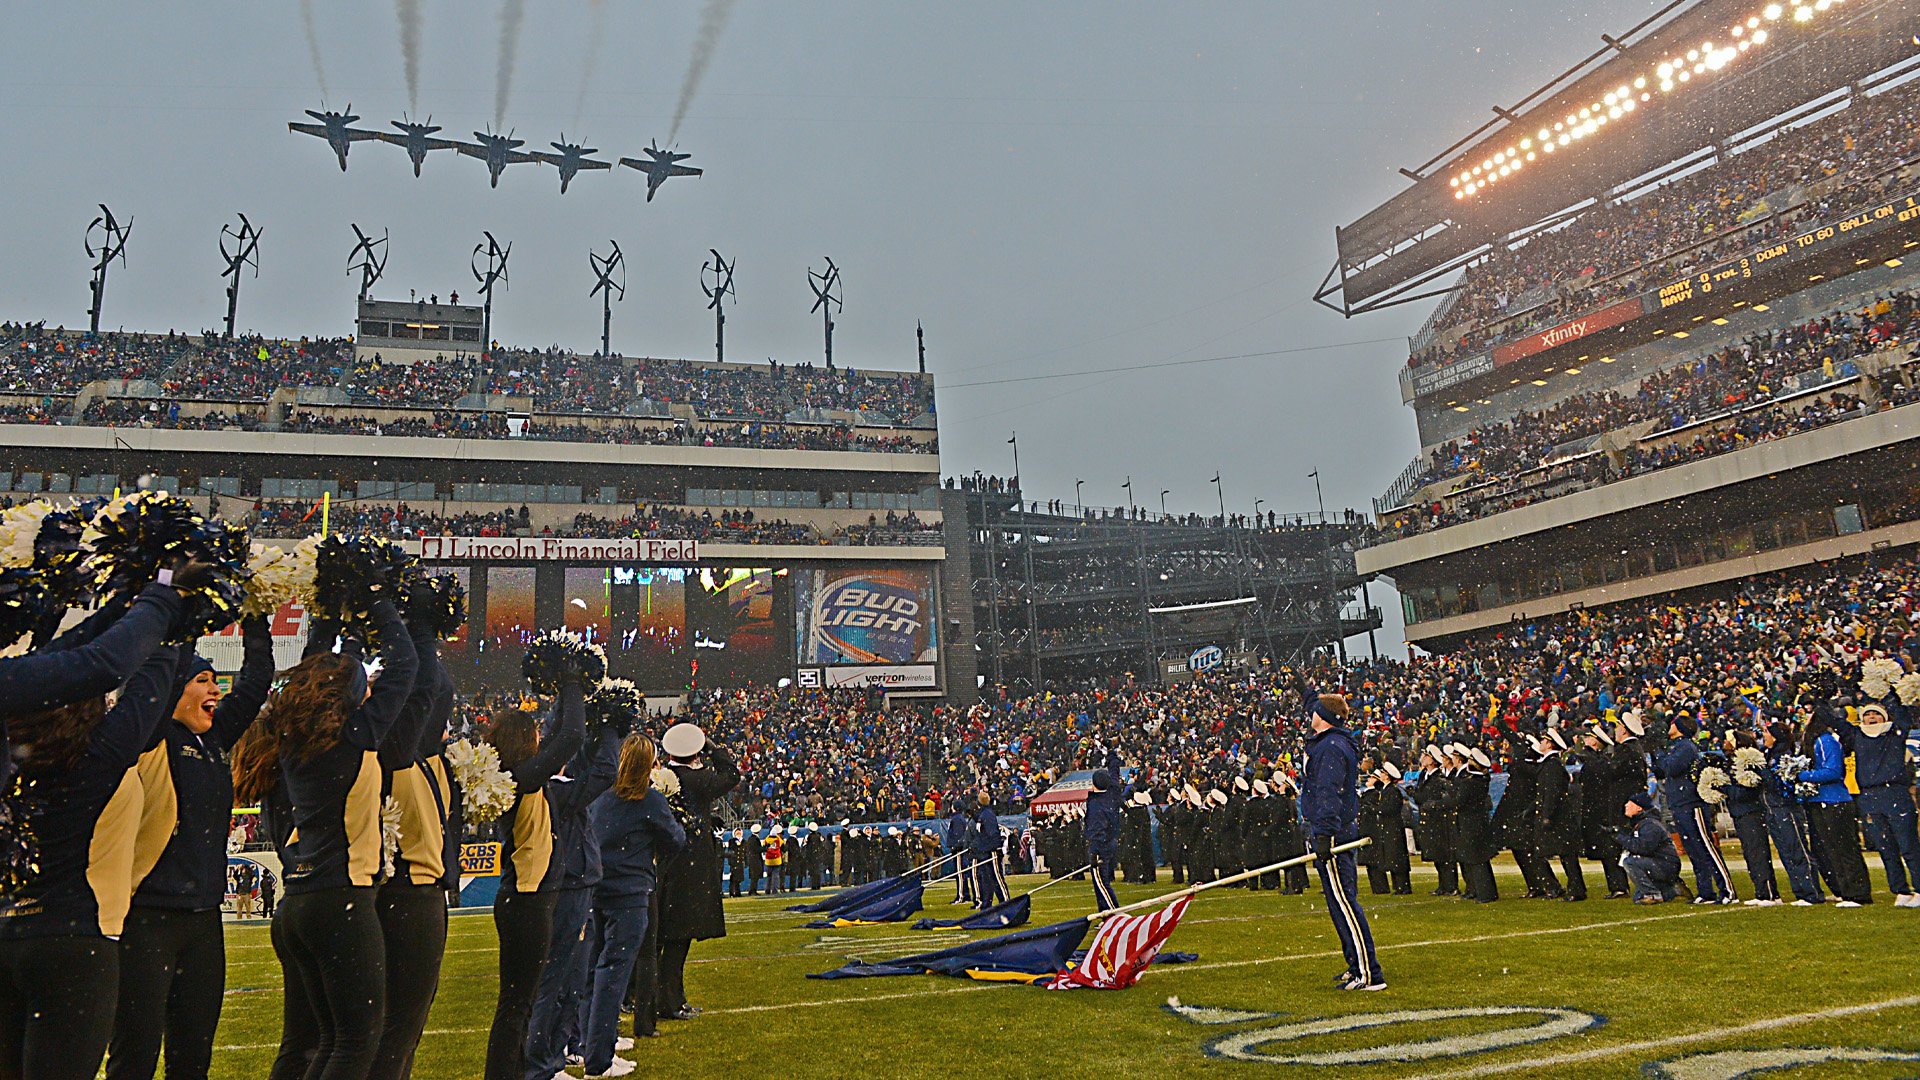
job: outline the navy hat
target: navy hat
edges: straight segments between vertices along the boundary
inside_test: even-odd
[[[1630,804],[1640,807],[1643,811],[1653,809],[1654,801],[1651,794],[1644,792],[1639,792],[1630,796],[1626,801]]]
[[[1113,779],[1109,771],[1105,769],[1094,770],[1091,778],[1092,786],[1095,791],[1104,792],[1110,790],[1113,785]]]
[[[1683,711],[1672,717],[1671,722],[1680,732],[1683,737],[1688,738],[1694,737],[1699,729],[1698,721],[1689,714]]]

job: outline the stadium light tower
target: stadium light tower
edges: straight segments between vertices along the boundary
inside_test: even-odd
[[[808,270],[809,285],[817,299],[810,310],[822,313],[823,321],[826,365],[830,371],[833,367],[833,313],[836,308],[843,309],[840,272],[832,259],[826,258],[826,271]]]
[[[483,332],[482,357],[490,356],[491,344],[491,311],[495,286],[508,286],[507,266],[512,244],[502,246],[490,232],[486,230],[484,242],[477,244],[471,259],[471,268],[483,300]]]
[[[256,279],[260,270],[257,250],[262,231],[251,224],[245,213],[237,214],[239,221],[238,229],[230,224],[222,226],[219,243],[219,248],[226,266],[223,275],[227,280],[227,307],[225,325],[225,337],[230,341],[234,338],[238,296],[242,270],[251,265]]]
[[[100,214],[89,225],[85,234],[84,249],[87,255],[95,260],[90,286],[89,333],[97,338],[109,264],[117,258],[125,265],[124,251],[133,223],[132,217],[123,223],[118,222],[106,204],[99,204]]]
[[[624,300],[624,256],[616,241],[610,241],[611,253],[603,257],[589,250],[590,266],[596,278],[596,283],[589,293],[590,297],[596,294],[602,295],[603,304],[602,357],[611,358],[610,337],[611,304],[615,299]]]
[[[357,224],[351,226],[356,236],[356,242],[349,256],[348,273],[358,272],[361,280],[358,299],[362,305],[368,301],[372,287],[384,273],[390,232],[385,229],[381,238],[375,239],[367,236]]]
[[[724,329],[725,319],[723,301],[730,295],[737,301],[737,294],[733,280],[734,263],[724,259],[716,249],[709,249],[713,260],[702,264],[702,288],[709,301],[708,307],[715,312],[716,338],[716,362],[724,362]]]

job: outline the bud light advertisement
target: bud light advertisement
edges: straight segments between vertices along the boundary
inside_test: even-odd
[[[933,663],[938,657],[932,571],[918,568],[797,571],[798,652],[800,665],[843,665]]]

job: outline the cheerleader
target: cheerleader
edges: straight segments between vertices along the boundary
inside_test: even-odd
[[[257,616],[243,622],[243,664],[230,695],[223,696],[211,665],[188,646],[180,646],[179,680],[171,716],[137,766],[143,805],[135,852],[135,891],[121,951],[119,1001],[107,1069],[108,1080],[147,1080],[153,1076],[164,1039],[168,1080],[205,1080],[224,996],[226,965],[221,910],[226,891],[227,835],[233,804],[233,782],[226,755],[255,720],[270,691],[274,673],[272,638],[266,619]]]
[[[391,875],[379,887],[377,908],[386,958],[386,1016],[370,1076],[376,1080],[403,1080],[411,1074],[413,1057],[437,990],[447,931],[448,823],[459,802],[442,755],[454,689],[438,658],[438,638],[453,628],[443,625],[439,596],[444,584],[428,583],[409,592],[406,620],[418,661],[414,686],[391,735],[380,751],[386,793],[400,809],[400,835]],[[452,871],[457,885],[457,853],[452,857]]]
[[[310,1032],[313,1054],[304,1075],[312,1080],[363,1080],[369,1075],[386,1012],[385,953],[375,891],[382,867],[382,774],[379,753],[413,689],[418,659],[407,629],[391,601],[383,598],[372,603],[370,617],[381,663],[380,677],[369,685],[367,670],[354,655],[318,651],[293,668],[269,701],[266,717],[235,759],[236,791],[241,799],[253,801],[281,784],[291,837],[284,877],[286,895],[274,920],[287,986],[301,985],[287,1006],[290,1021],[282,1033],[281,1058],[296,1061]],[[296,1002],[305,1000],[306,1018],[292,1017]]]
[[[566,780],[555,780],[562,767],[580,751],[584,741],[584,679],[570,671],[559,680],[555,703],[543,732],[532,714],[516,711],[496,720],[486,738],[499,755],[501,767],[513,777],[517,794],[515,804],[496,824],[502,874],[493,912],[499,942],[498,959],[499,982],[495,1012],[488,1040],[485,1080],[524,1080],[527,1033],[539,977],[548,952],[561,860],[555,858],[554,820],[573,810]]]
[[[9,702],[29,707],[9,717],[23,795],[8,794],[8,808],[31,827],[39,845],[38,874],[0,903],[0,1076],[30,1080],[93,1080],[112,1035],[119,982],[119,940],[130,905],[134,841],[139,814],[139,783],[131,770],[169,710],[179,651],[159,644],[179,623],[184,608],[181,593],[167,584],[147,587],[114,625],[84,647],[8,660],[0,669]],[[183,587],[208,580],[211,567],[191,563],[165,578]],[[103,692],[131,674],[111,709]]]
[[[625,1075],[634,1071],[634,1062],[615,1057],[621,1002],[633,974],[636,960],[649,938],[649,910],[656,883],[656,855],[673,855],[686,846],[687,836],[663,792],[652,787],[656,756],[654,744],[645,735],[635,734],[624,740],[614,788],[594,805],[594,826],[604,874],[594,890],[593,919],[592,989],[583,1036],[585,1074],[590,1077]],[[652,1016],[635,1015],[635,1032],[640,1035],[657,1035]]]

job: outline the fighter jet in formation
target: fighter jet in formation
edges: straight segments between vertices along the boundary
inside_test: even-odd
[[[461,154],[483,160],[486,164],[490,178],[490,187],[496,187],[501,173],[510,164],[540,161],[536,154],[517,150],[525,142],[512,137],[511,133],[505,135],[476,131],[474,135],[479,144],[456,143],[455,148]]]
[[[316,124],[294,122],[288,125],[291,131],[323,138],[336,153],[341,171],[346,171],[349,148],[353,142],[380,139],[384,137],[383,133],[350,127],[361,118],[352,114],[350,104],[344,112],[303,110],[320,123]]]
[[[398,132],[374,132],[374,138],[403,147],[412,163],[414,176],[419,177],[425,156],[431,151],[457,148],[459,144],[452,140],[431,137],[442,128],[431,123],[431,116],[426,123],[411,122],[403,117],[401,121],[389,121]]]
[[[550,143],[557,153],[538,151],[531,152],[533,157],[542,162],[553,165],[559,170],[561,194],[565,194],[571,179],[581,170],[606,170],[612,167],[611,163],[588,157],[600,151],[580,144],[568,144],[563,132],[559,141]]]
[[[642,152],[646,158],[621,158],[618,164],[640,171],[647,176],[647,192],[646,201],[651,202],[659,187],[667,180],[674,177],[703,175],[703,169],[677,164],[692,155],[659,149],[657,144],[652,143]]]

